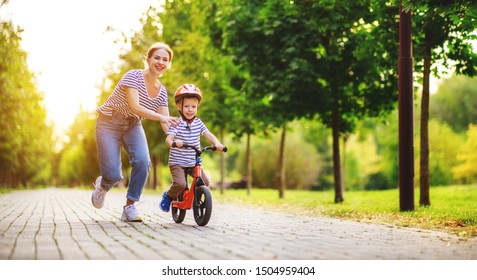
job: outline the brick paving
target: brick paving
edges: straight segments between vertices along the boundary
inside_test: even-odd
[[[462,239],[448,233],[375,224],[361,223],[329,218],[287,214],[233,205],[215,203],[211,219],[206,227],[198,227],[192,217],[192,211],[188,211],[185,221],[181,224],[174,223],[170,213],[162,213],[158,207],[160,195],[144,194],[138,208],[145,222],[140,224],[120,222],[120,218],[126,190],[116,189],[107,194],[105,206],[98,210],[91,205],[91,191],[72,189],[51,189],[18,191],[0,195],[0,260],[18,259],[23,260],[81,260],[85,259],[100,260],[133,260],[137,259],[160,260],[360,260],[477,260],[477,238]]]

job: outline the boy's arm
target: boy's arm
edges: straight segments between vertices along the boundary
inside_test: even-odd
[[[165,140],[165,144],[170,148],[172,147],[172,143],[174,142],[174,135],[169,134],[169,136],[168,134]]]
[[[219,152],[223,151],[224,145],[220,143],[220,141],[216,138],[214,134],[213,134],[209,131],[205,131],[203,135],[212,145],[216,147]]]
[[[175,142],[177,147],[181,147],[183,146],[183,142],[180,140],[175,140],[175,135],[171,134],[168,134],[165,141],[165,144],[170,148],[172,147],[172,143]]]

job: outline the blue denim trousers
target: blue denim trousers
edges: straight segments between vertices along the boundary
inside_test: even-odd
[[[129,161],[132,167],[128,187],[127,198],[134,201],[139,201],[142,192],[148,176],[151,164],[146,136],[141,121],[134,119],[129,119],[117,112],[114,112],[112,117],[104,115],[100,113],[97,119],[96,126],[96,140],[100,170],[102,177],[101,185],[104,189],[109,190],[120,182],[123,178],[122,174],[121,153],[121,144],[129,156]]]

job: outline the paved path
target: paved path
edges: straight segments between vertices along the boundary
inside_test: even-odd
[[[204,227],[197,227],[189,210],[183,224],[175,224],[169,214],[158,210],[159,195],[143,195],[142,202],[138,207],[145,222],[141,224],[119,222],[125,194],[122,190],[108,192],[104,209],[96,210],[90,203],[91,191],[59,189],[44,189],[42,190],[20,191],[0,195],[0,260],[13,259],[69,259],[73,260],[90,259],[154,259],[186,260],[190,259],[213,260],[265,260],[272,259],[347,260],[413,259],[477,260],[477,238],[462,240],[446,233],[355,222],[336,219],[286,214],[215,203],[210,223]]]

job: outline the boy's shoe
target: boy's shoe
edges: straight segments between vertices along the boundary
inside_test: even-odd
[[[126,222],[142,222],[142,218],[140,217],[137,209],[134,204],[130,204],[132,205],[125,206],[123,207],[123,211],[121,219],[121,221]]]
[[[160,203],[160,209],[165,212],[169,212],[172,200],[167,194],[167,192],[164,192],[162,198],[161,202]]]
[[[107,190],[104,190],[101,186],[101,184],[102,176],[99,176],[93,184],[95,188],[95,189],[92,194],[92,203],[94,207],[99,209],[103,207],[106,193],[107,193]]]

